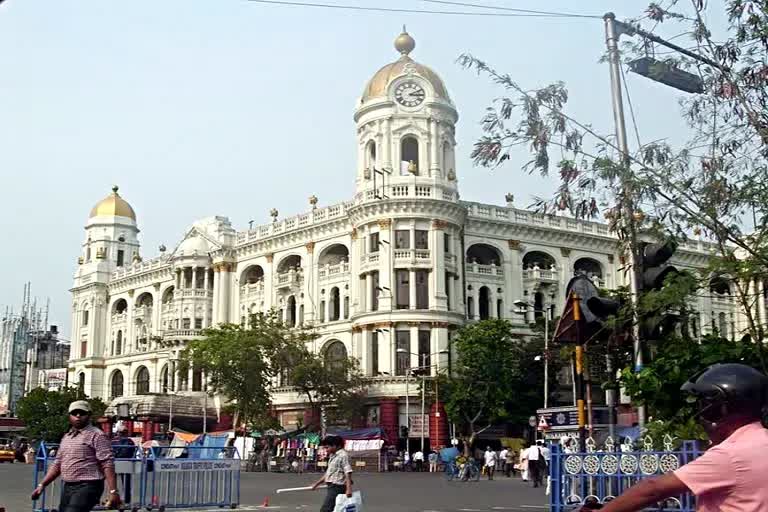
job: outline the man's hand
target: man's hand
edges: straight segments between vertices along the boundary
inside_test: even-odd
[[[120,505],[121,504],[121,500],[118,494],[116,493],[110,493],[106,504],[109,510],[110,509],[117,509]]]
[[[348,489],[346,492],[346,497],[351,498],[353,494],[351,489]]]
[[[39,486],[35,488],[31,495],[31,499],[34,501],[38,499],[42,494],[44,490],[44,486],[40,485]]]

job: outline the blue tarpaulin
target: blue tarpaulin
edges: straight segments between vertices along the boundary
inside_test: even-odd
[[[445,463],[449,463],[453,462],[460,453],[458,449],[454,447],[450,447],[448,448],[444,448],[440,450],[440,457],[441,461]]]

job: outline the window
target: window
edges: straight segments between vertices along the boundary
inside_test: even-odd
[[[84,393],[85,383],[85,374],[86,373],[82,372],[78,375],[78,389],[79,393],[83,394]]]
[[[81,341],[80,348],[80,357],[83,358],[87,357],[87,347],[88,343],[85,339]]]
[[[182,321],[182,329],[191,329],[191,319],[189,318],[183,318]]]
[[[347,350],[343,343],[339,341],[333,341],[326,349],[324,358],[326,366],[332,370],[339,370],[343,369],[347,358]]]
[[[726,315],[723,311],[718,316],[718,334],[723,338],[728,338],[728,324]]]
[[[86,252],[86,261],[89,262],[91,261],[91,250],[90,246],[88,246]]]
[[[331,288],[329,303],[329,321],[335,321],[339,320],[340,316],[340,293],[338,287]]]
[[[319,322],[325,322],[325,301],[321,301],[319,305],[319,310],[318,314],[319,318]]]
[[[410,309],[410,272],[407,270],[396,270],[396,309]]]
[[[473,297],[467,297],[466,308],[466,315],[469,320],[474,320],[475,318],[474,307],[474,301]]]
[[[395,249],[410,249],[410,230],[395,230]]]
[[[82,314],[82,326],[88,326],[89,322],[89,310],[84,310]]]
[[[345,296],[343,302],[343,318],[345,319],[349,318],[349,296]]]
[[[149,394],[150,382],[150,378],[148,369],[142,365],[138,371],[136,375],[136,394],[139,395]]]
[[[425,230],[415,230],[415,249],[428,249],[429,245],[428,244],[429,231]]]
[[[118,330],[117,332],[115,346],[115,355],[119,356],[120,355],[122,354],[122,345],[123,337],[122,330]]]
[[[197,329],[202,329],[203,327],[203,319],[201,318],[195,318],[194,324],[194,328]]]
[[[370,311],[377,311],[379,303],[378,296],[379,298],[379,271],[374,271],[370,273],[372,277],[371,282],[371,306]]]
[[[161,393],[167,393],[170,389],[169,384],[169,368],[166,364],[161,371]]]
[[[304,322],[304,306],[303,304],[299,306],[298,324],[303,326]]]
[[[367,143],[366,150],[366,167],[370,169],[375,169],[376,165],[376,142],[372,140]]]
[[[401,140],[401,164],[400,175],[408,175],[409,173],[418,174],[419,158],[419,148],[418,141],[413,137],[407,137]]]
[[[490,318],[490,290],[484,286],[480,288],[479,293],[478,302],[480,319],[483,320]],[[536,308],[539,310],[541,308]]]
[[[418,344],[419,364],[422,368],[422,373],[426,374],[430,373],[431,358],[430,354],[431,344],[431,333],[427,330],[420,330],[418,333]]]
[[[699,337],[699,322],[698,313],[693,312],[690,322],[691,334],[694,339],[698,339]]]
[[[443,234],[444,242],[444,252],[447,253],[451,253],[451,239],[450,234],[446,233]]]
[[[203,385],[202,370],[198,369],[194,369],[192,377],[192,392],[198,392],[203,391]]]
[[[110,398],[114,399],[115,398],[123,396],[123,391],[124,379],[122,374],[119,370],[114,372],[111,379],[110,390]]]
[[[122,267],[124,263],[124,250],[120,249],[117,252],[117,265],[118,267]]]
[[[444,286],[446,297],[446,305],[448,310],[452,309],[451,308],[451,288],[452,282],[450,273],[445,272],[444,277],[445,283],[444,281]]]
[[[297,319],[297,308],[296,299],[293,295],[288,298],[287,302],[286,317],[286,324],[290,327],[295,327]]]
[[[370,351],[371,363],[371,375],[376,377],[379,373],[379,356],[378,331],[375,330],[371,332],[371,347]]]
[[[502,299],[498,299],[497,302],[497,318],[501,319],[504,318],[503,311],[503,303]]]
[[[404,330],[398,330],[396,333],[396,368],[395,375],[400,376],[405,376],[409,367],[410,369],[410,331]]]
[[[374,232],[369,235],[369,252],[371,253],[378,252],[379,250],[379,239],[380,233],[378,232]]]
[[[416,309],[423,309],[421,310],[429,309],[429,287],[428,280],[429,272],[425,270],[418,270],[415,272],[416,300]]]

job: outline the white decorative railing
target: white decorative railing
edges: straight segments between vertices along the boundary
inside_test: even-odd
[[[173,330],[168,330],[164,331],[163,336],[164,338],[179,337],[192,337],[201,335],[202,329],[175,329]]]
[[[319,267],[319,278],[325,278],[332,277],[336,275],[344,274],[349,272],[349,262],[343,262],[333,265],[329,264]]]
[[[303,274],[294,270],[288,271],[290,272],[278,273],[276,277],[276,284],[279,286],[284,286],[299,285],[303,280]]]
[[[135,306],[133,313],[134,317],[151,317],[153,309],[153,307],[151,306],[137,306],[136,308]]]
[[[139,262],[120,268],[119,268],[112,273],[112,279],[119,279],[125,277],[139,274],[151,270],[155,270],[163,267],[168,264],[169,256],[167,255],[162,255],[152,259]]]
[[[430,261],[431,253],[429,249],[395,249],[393,252],[394,261],[405,261],[417,263],[425,263]]]
[[[534,268],[532,269],[527,269],[523,270],[523,279],[527,280],[544,281],[557,281],[558,277],[558,273],[556,269],[544,269]]]
[[[491,265],[472,263],[468,263],[466,266],[466,273],[490,276],[503,276],[503,268],[497,265],[489,264]]]
[[[212,298],[213,294],[211,290],[199,289],[182,289],[174,291],[174,298],[190,298],[194,297],[199,298]]]
[[[246,284],[240,286],[240,292],[241,296],[260,295],[264,293],[264,284],[263,280],[254,283]]]
[[[348,211],[354,204],[352,200],[323,208],[318,208],[306,213],[294,216],[280,221],[254,227],[247,231],[237,233],[236,244],[239,245],[313,225],[319,223],[331,220],[344,218],[348,215]]]
[[[376,252],[374,253],[370,253],[367,255],[367,259],[368,263],[373,264],[378,263],[379,261],[379,254],[380,253]]]
[[[116,313],[111,315],[111,324],[114,325],[124,323],[127,321],[127,313]]]

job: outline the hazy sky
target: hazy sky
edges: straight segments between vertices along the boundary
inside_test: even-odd
[[[279,208],[281,218],[307,210],[307,197],[316,193],[322,206],[352,198],[356,161],[353,109],[365,84],[378,68],[398,57],[391,44],[405,22],[418,45],[411,56],[435,69],[443,78],[459,111],[457,169],[462,199],[502,204],[505,191],[514,192],[519,206],[529,205],[531,194],[547,194],[554,182],[518,173],[522,158],[495,172],[473,167],[469,156],[485,106],[502,92],[483,78],[461,69],[454,61],[461,52],[472,52],[530,88],[563,79],[570,89],[570,112],[608,133],[612,129],[607,66],[597,63],[604,49],[603,20],[441,16],[420,14],[370,13],[257,4],[246,0],[136,0],[132,1],[78,0],[9,0],[0,5],[0,209],[3,245],[0,254],[0,305],[19,304],[24,281],[31,281],[34,296],[52,298],[52,318],[69,338],[70,288],[89,210],[115,183],[137,212],[145,259],[156,255],[161,242],[172,249],[194,220],[211,215],[227,215],[239,231],[250,221],[267,222],[270,208]],[[678,92],[632,75],[628,78],[642,139],[679,138],[686,128],[677,113]],[[483,0],[484,4],[600,15],[613,9],[620,19],[641,14],[648,1]],[[455,10],[415,0],[327,0],[355,5]]]

